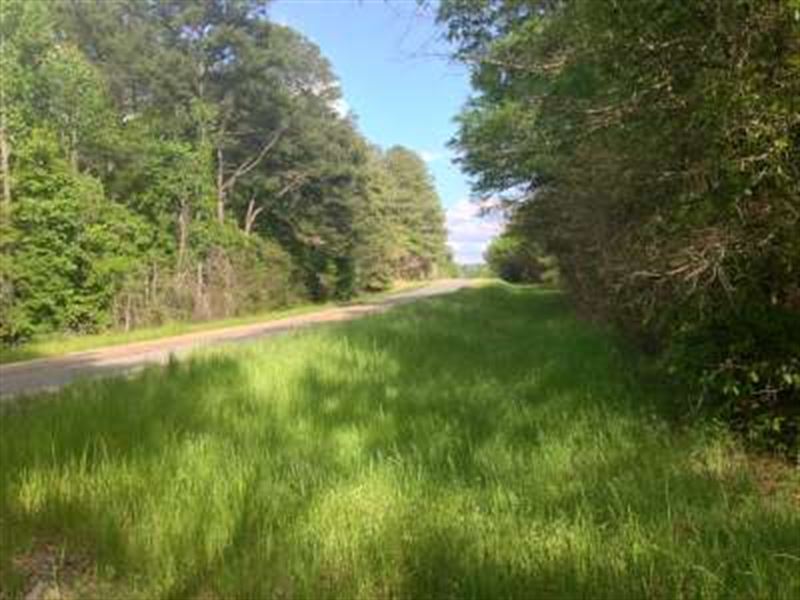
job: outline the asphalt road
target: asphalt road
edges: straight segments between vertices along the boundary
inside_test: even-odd
[[[54,358],[39,359],[0,365],[0,399],[4,399],[62,387],[79,378],[92,378],[114,375],[139,369],[150,364],[165,364],[171,355],[182,357],[196,349],[227,343],[240,343],[277,335],[289,331],[332,322],[346,321],[387,310],[393,306],[439,295],[451,293],[470,285],[469,280],[457,279],[437,280],[427,286],[409,291],[396,293],[372,303],[325,309],[318,312],[266,322],[207,331],[74,353]]]

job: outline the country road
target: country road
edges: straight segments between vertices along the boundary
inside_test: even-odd
[[[168,361],[171,355],[183,356],[197,349],[225,343],[245,342],[276,335],[293,330],[327,323],[352,320],[366,315],[385,311],[393,306],[453,292],[471,285],[468,279],[447,279],[433,282],[424,287],[409,291],[396,293],[375,302],[320,310],[314,313],[259,323],[207,331],[74,353],[59,357],[33,360],[0,365],[0,399],[60,388],[79,378],[91,378],[114,375],[138,369],[150,364],[162,364]]]

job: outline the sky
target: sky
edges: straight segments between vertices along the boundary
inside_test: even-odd
[[[452,162],[455,153],[446,146],[457,130],[453,119],[470,94],[469,76],[465,67],[449,60],[447,46],[430,10],[420,10],[415,0],[275,0],[269,9],[270,19],[299,31],[319,46],[331,64],[341,83],[345,106],[356,116],[359,129],[372,142],[385,148],[402,145],[419,152],[435,179],[437,190],[446,211],[449,242],[458,263],[482,262],[482,253],[488,241],[500,229],[497,220],[478,217],[478,207],[470,201],[469,179]]]

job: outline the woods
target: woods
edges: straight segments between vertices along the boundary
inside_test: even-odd
[[[455,144],[480,196],[502,198],[511,213],[510,234],[534,243],[556,257],[563,282],[584,313],[615,325],[644,350],[659,357],[666,377],[687,384],[695,391],[684,410],[712,409],[712,414],[725,417],[754,443],[784,450],[796,449],[800,427],[800,67],[800,4],[795,0],[706,0],[678,3],[665,0],[633,0],[624,2],[511,0],[501,2],[446,0],[438,12],[459,59],[471,66],[474,95],[459,117],[460,128]]]
[[[0,340],[8,345],[48,332],[90,332],[113,328],[127,329],[175,320],[227,317],[308,299],[347,298],[362,290],[384,290],[396,278],[423,279],[452,268],[445,242],[444,216],[426,164],[412,151],[401,147],[379,150],[360,134],[354,117],[341,111],[341,88],[327,60],[313,43],[290,28],[270,22],[267,4],[254,0],[90,2],[71,0],[50,3],[7,0],[0,5],[0,71],[0,174],[3,194],[0,251]]]

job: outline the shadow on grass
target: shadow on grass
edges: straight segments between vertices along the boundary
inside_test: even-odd
[[[468,462],[472,451],[494,439],[524,449],[535,449],[540,442],[540,430],[534,420],[514,418],[527,409],[546,412],[550,406],[565,415],[583,406],[595,386],[607,385],[592,379],[596,373],[610,367],[609,363],[583,362],[580,355],[591,354],[593,349],[576,348],[578,356],[570,357],[559,344],[557,331],[568,316],[557,294],[543,294],[533,305],[527,293],[513,288],[501,290],[468,290],[453,298],[408,308],[402,320],[391,315],[340,329],[339,341],[352,352],[326,356],[324,365],[309,365],[301,379],[301,390],[293,407],[296,418],[312,422],[316,432],[329,436],[353,427],[363,429],[368,439],[363,450],[376,456],[408,453],[435,456],[442,454],[463,455]],[[519,318],[522,307],[533,309],[540,336],[508,343],[516,332],[525,333],[509,317]],[[511,302],[490,304],[495,311],[475,311],[476,299],[491,292],[500,297],[521,297],[521,305]],[[352,359],[354,354],[378,350],[385,358],[375,369],[364,369]],[[641,408],[603,397],[604,409],[615,413],[640,414]],[[626,394],[627,381],[612,381],[611,390]],[[598,351],[604,348],[592,339]],[[471,473],[459,469],[467,479]],[[455,447],[446,448],[445,439]]]
[[[800,522],[794,517],[748,510],[755,501],[751,483],[744,479],[722,482],[707,473],[691,471],[686,448],[678,447],[664,416],[674,412],[665,396],[626,367],[632,359],[607,336],[573,319],[558,293],[506,288],[464,291],[458,296],[409,308],[402,319],[388,316],[341,330],[341,342],[353,351],[326,358],[326,365],[308,365],[295,406],[295,418],[313,423],[315,433],[334,445],[342,432],[359,431],[366,462],[402,465],[424,489],[431,490],[430,505],[449,495],[470,496],[481,510],[499,510],[490,501],[501,487],[518,499],[514,517],[521,525],[527,514],[539,524],[562,520],[583,525],[572,541],[576,547],[556,559],[532,556],[530,543],[521,537],[505,540],[516,551],[487,552],[479,535],[461,529],[426,517],[423,503],[417,522],[407,524],[414,540],[405,544],[386,538],[387,548],[401,544],[399,571],[409,573],[389,595],[404,597],[577,597],[693,594],[717,596],[736,588],[743,593],[790,594],[799,583],[791,574],[791,557],[800,553]],[[789,557],[780,571],[792,588],[747,576],[747,565],[763,566],[782,554]],[[379,349],[390,369],[364,370],[352,356]],[[540,482],[525,469],[542,469]]]
[[[0,518],[11,526],[13,540],[0,544],[2,562],[38,534],[85,544],[126,578],[163,579],[154,589],[160,597],[367,597],[452,598],[523,597],[791,596],[799,581],[777,555],[798,556],[800,523],[784,514],[764,512],[746,480],[722,481],[693,467],[683,441],[675,439],[660,414],[663,398],[648,396],[628,366],[631,359],[605,334],[573,319],[558,292],[501,287],[460,292],[298,338],[297,345],[319,339],[297,371],[287,374],[287,404],[280,406],[270,397],[282,382],[251,380],[261,356],[257,352],[217,355],[148,371],[133,380],[86,383],[4,418],[4,426],[21,428],[26,433],[0,440],[3,492]],[[71,491],[100,482],[107,491],[56,494],[41,488],[38,509],[22,511],[20,482],[60,482],[52,470],[75,473]],[[155,531],[151,540],[141,523],[151,523]],[[137,495],[151,499],[152,507],[136,501]],[[143,474],[140,481],[128,481],[128,473]],[[295,353],[288,341],[278,348]]]
[[[136,570],[135,557],[129,556],[123,524],[129,516],[86,504],[84,496],[63,496],[30,484],[30,495],[40,494],[39,504],[34,510],[21,504],[20,484],[71,476],[89,481],[103,470],[157,463],[169,447],[179,446],[183,441],[207,435],[231,437],[236,433],[224,419],[215,419],[214,408],[204,401],[211,389],[227,389],[232,403],[236,401],[236,383],[240,378],[237,360],[216,355],[211,359],[170,364],[165,367],[151,367],[134,377],[79,382],[58,394],[41,394],[4,407],[0,418],[5,435],[0,440],[0,482],[2,486],[0,513],[9,528],[0,542],[0,561],[8,563],[9,555],[20,551],[28,540],[61,544],[73,548],[89,549],[100,566]]]

